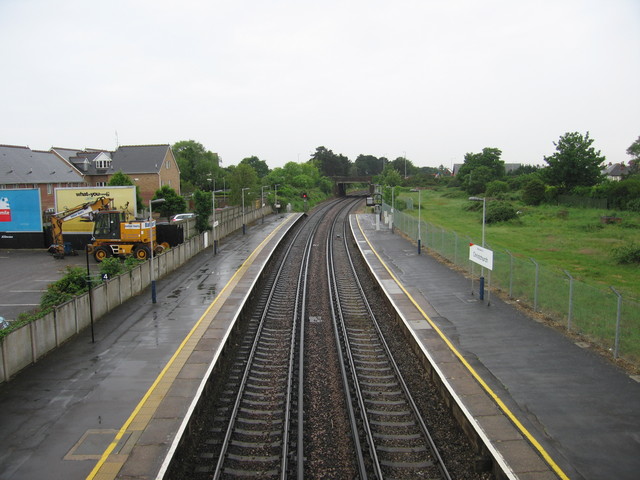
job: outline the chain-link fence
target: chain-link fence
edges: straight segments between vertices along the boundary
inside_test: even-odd
[[[610,351],[614,358],[622,358],[636,365],[640,365],[640,300],[620,295],[614,287],[605,290],[574,280],[570,272],[557,270],[538,264],[535,259],[522,256],[515,252],[493,250],[493,270],[485,275],[491,288],[496,288],[575,333]],[[430,249],[465,270],[477,279],[482,268],[469,260],[469,245],[474,240],[423,221],[419,223],[417,218],[395,210],[393,228],[401,232],[415,243],[420,239],[423,249]],[[392,207],[383,203],[383,217],[390,221]]]

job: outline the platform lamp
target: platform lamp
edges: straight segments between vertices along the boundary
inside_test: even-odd
[[[151,289],[152,303],[156,304],[156,284],[154,276],[154,256],[153,233],[153,225],[152,208],[152,204],[156,204],[163,203],[166,201],[163,197],[159,199],[151,200],[149,202],[149,236],[151,249],[150,256],[150,271]]]
[[[279,210],[277,196],[278,186],[280,186],[280,184],[276,184],[274,185],[275,191],[275,195],[274,206],[276,209],[276,214],[279,213]]]
[[[265,207],[264,200],[264,189],[267,188],[271,188],[268,186],[261,186],[261,205],[262,219],[262,223],[264,223],[264,205]]]
[[[471,201],[483,201],[482,230],[482,248],[485,249],[485,234],[486,212],[486,197],[477,197],[473,196],[468,198]],[[482,266],[481,269],[479,296],[480,300],[484,300],[484,266]]]
[[[242,188],[242,226],[243,236],[246,232],[245,213],[244,193],[245,191],[251,189],[248,187],[244,187],[246,188]]]
[[[419,202],[418,215],[418,241],[417,239],[418,245],[418,255],[422,254],[421,253],[421,191],[422,190],[418,189],[418,197]]]
[[[212,235],[213,255],[215,256],[217,253],[217,241],[215,233],[216,224],[216,220],[215,197],[216,192],[215,185],[215,177],[208,177],[206,178],[212,180]]]

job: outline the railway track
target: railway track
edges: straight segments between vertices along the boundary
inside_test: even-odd
[[[302,423],[299,417],[303,411],[301,394],[304,321],[309,257],[315,233],[323,216],[321,212],[306,221],[278,254],[278,266],[264,280],[256,299],[253,310],[225,383],[215,405],[211,423],[199,445],[192,478],[288,478],[294,475],[297,468],[302,466]]]
[[[178,479],[263,478],[275,479],[356,478],[415,478],[446,479],[450,477],[391,354],[365,296],[349,253],[346,223],[350,210],[362,200],[352,198],[328,203],[308,216],[281,244],[253,295],[250,314],[244,315],[231,348],[217,378],[213,380],[208,396],[199,408],[198,417],[190,422],[188,438],[182,441],[165,478]]]
[[[331,240],[327,244],[327,267],[336,337],[341,346],[345,367],[342,371],[347,392],[351,392],[350,415],[354,429],[354,441],[367,447],[358,459],[361,478],[436,478],[451,479],[428,429],[414,401],[386,342],[360,283],[348,248],[347,213],[343,211],[335,219],[332,228]]]

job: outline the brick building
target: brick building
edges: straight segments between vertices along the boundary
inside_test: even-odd
[[[32,150],[28,147],[22,146],[0,145],[0,189],[30,189],[34,188],[40,190],[41,207],[43,211],[55,208],[55,197],[54,192],[55,188],[88,186],[85,177],[73,166],[64,161],[50,151],[44,151]]]
[[[54,147],[51,151],[77,169],[84,177],[89,186],[104,186],[115,172],[120,171],[128,175],[140,189],[141,196],[145,204],[152,198],[156,190],[165,185],[170,186],[180,195],[180,173],[179,168],[170,145],[157,145],[121,146],[114,152],[93,149],[77,150]]]

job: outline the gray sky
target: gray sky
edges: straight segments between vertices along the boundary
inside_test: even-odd
[[[0,0],[0,96],[0,143],[46,149],[52,147],[115,149],[119,145],[170,143],[191,138],[221,155],[224,165],[236,164],[243,158],[254,154],[274,168],[290,161],[305,162],[319,145],[354,159],[361,153],[392,158],[406,155],[417,167],[462,163],[464,154],[488,147],[501,148],[505,163],[543,164],[543,156],[555,152],[553,142],[566,132],[590,132],[596,146],[611,162],[629,161],[626,150],[640,135],[640,0],[441,0],[331,0],[315,1],[293,0],[171,0]]]

